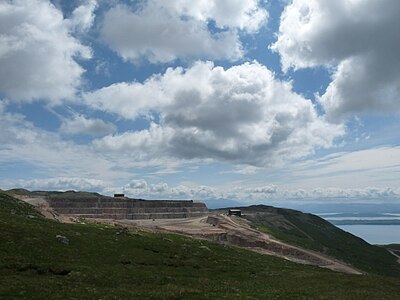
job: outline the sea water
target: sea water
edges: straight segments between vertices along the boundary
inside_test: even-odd
[[[400,244],[400,225],[336,225],[341,229],[359,237],[371,244]]]

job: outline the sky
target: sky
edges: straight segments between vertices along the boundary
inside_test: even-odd
[[[232,200],[242,203],[271,203],[283,206],[287,203],[400,203],[400,2],[396,0],[259,0],[111,0],[0,0],[0,189],[21,187],[33,190],[82,190],[99,192],[108,195],[119,192],[135,198],[160,199]]]

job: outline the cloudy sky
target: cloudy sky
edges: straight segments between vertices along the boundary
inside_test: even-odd
[[[247,203],[306,201],[344,201],[354,203],[400,202],[400,0],[259,0],[136,0],[0,0],[0,188],[22,187],[37,190],[86,190],[104,193],[124,192],[132,197],[214,200],[229,199]]]

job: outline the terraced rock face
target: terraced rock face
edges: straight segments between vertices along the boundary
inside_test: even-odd
[[[130,220],[147,219],[162,219],[183,218],[199,216],[209,212],[205,204],[191,200],[172,201],[170,200],[144,200],[124,198],[117,198],[100,196],[100,197],[81,198],[73,197],[50,197],[47,199],[49,204],[57,213],[69,216],[88,218],[111,219],[126,219]]]

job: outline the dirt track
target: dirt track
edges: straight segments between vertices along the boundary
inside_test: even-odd
[[[264,254],[277,256],[292,261],[326,268],[344,273],[355,274],[362,274],[361,272],[341,262],[334,259],[315,252],[290,245],[274,239],[268,235],[260,232],[251,228],[245,220],[237,217],[220,214],[216,214],[202,217],[185,219],[140,220],[130,221],[128,220],[118,221],[118,224],[124,225],[128,225],[154,231],[165,232],[172,232],[191,236],[196,238],[200,238],[215,241],[221,243],[242,247],[248,249]]]
[[[260,253],[280,257],[294,262],[312,265],[330,269],[336,271],[351,274],[362,274],[361,272],[345,264],[330,257],[305,249],[287,244],[283,242],[276,240],[267,234],[263,233],[251,228],[247,220],[233,216],[213,213],[202,217],[179,219],[167,219],[123,220],[87,219],[87,221],[92,222],[116,224],[128,227],[138,227],[147,230],[159,232],[170,232],[177,233],[197,238],[205,239],[221,243],[245,248]],[[50,207],[45,199],[40,197],[33,197],[19,196],[18,198],[36,207],[45,217],[67,223],[76,222],[76,219],[58,214]]]
[[[400,265],[400,252],[399,250],[389,249],[387,250],[399,259],[397,261]]]

